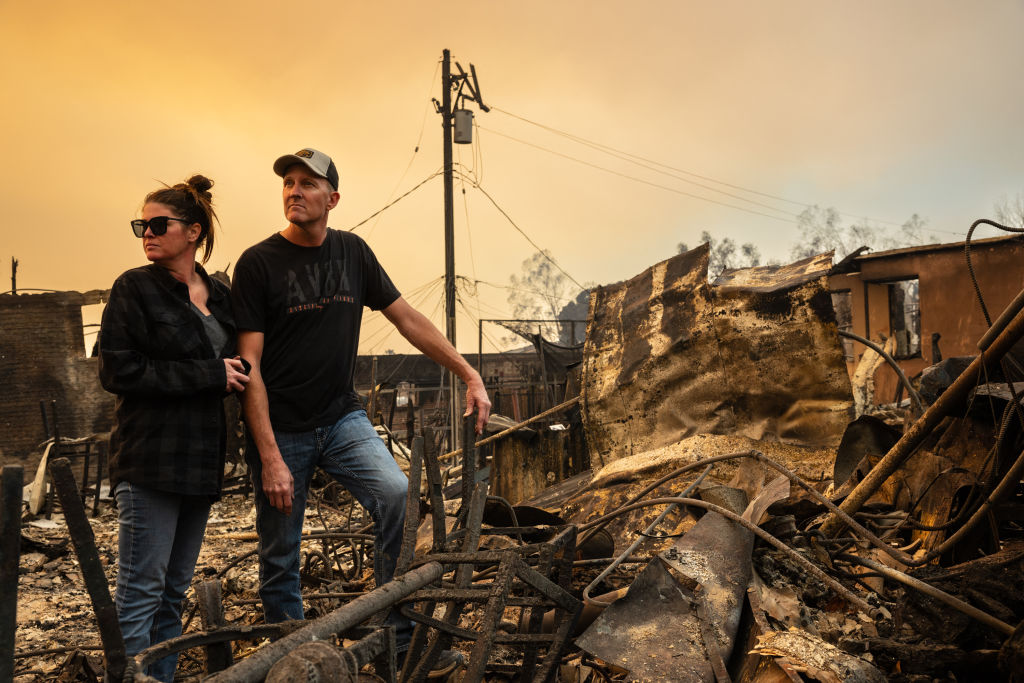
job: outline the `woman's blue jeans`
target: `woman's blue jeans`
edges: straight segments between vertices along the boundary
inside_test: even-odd
[[[119,531],[119,554],[115,601],[120,626],[128,655],[132,656],[151,646],[180,635],[182,631],[181,602],[190,584],[203,539],[211,503],[210,496],[190,496],[167,493],[122,481],[115,486],[114,494],[118,509]],[[165,682],[172,682],[177,662],[177,655],[170,655],[148,667],[148,675]]]
[[[380,586],[392,579],[402,539],[408,480],[361,409],[347,414],[334,424],[304,432],[274,432],[280,452],[293,477],[294,487],[291,515],[285,515],[270,504],[262,489],[261,462],[255,445],[250,441],[246,451],[255,493],[260,564],[260,594],[267,623],[303,618],[303,605],[300,590],[300,543],[308,489],[317,466],[344,486],[370,514],[375,526],[374,573],[376,584]],[[400,625],[398,639],[403,640],[404,630]]]

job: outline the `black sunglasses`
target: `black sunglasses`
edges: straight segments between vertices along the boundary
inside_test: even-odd
[[[148,226],[154,236],[159,236],[165,234],[167,230],[169,221],[177,221],[186,224],[190,224],[187,220],[166,216],[157,216],[148,220],[140,219],[131,220],[131,226],[136,237],[143,237]]]

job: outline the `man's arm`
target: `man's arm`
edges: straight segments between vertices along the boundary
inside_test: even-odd
[[[457,375],[467,385],[466,404],[467,408],[466,415],[471,414],[475,408],[478,411],[476,433],[481,434],[488,421],[491,404],[481,377],[431,322],[401,297],[382,311],[385,316],[409,342],[430,358]]]
[[[272,506],[286,514],[290,514],[294,487],[292,475],[282,457],[274,436],[269,416],[269,404],[266,388],[261,375],[261,361],[265,335],[261,332],[239,331],[237,345],[239,355],[251,364],[248,386],[242,394],[242,405],[248,429],[257,447],[262,466],[262,487]]]

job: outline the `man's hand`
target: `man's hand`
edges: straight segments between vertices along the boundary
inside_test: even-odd
[[[262,482],[263,490],[271,505],[286,515],[291,514],[294,486],[292,474],[279,454],[276,459],[272,459],[268,462],[264,461],[262,465]]]
[[[468,416],[475,410],[478,410],[476,425],[476,435],[482,434],[484,429],[487,424],[491,407],[491,403],[482,380],[473,380],[467,386],[466,403],[467,409],[463,417]]]

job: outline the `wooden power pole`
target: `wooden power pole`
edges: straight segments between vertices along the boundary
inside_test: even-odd
[[[456,325],[455,308],[456,292],[454,262],[453,162],[453,126],[455,113],[453,109],[452,93],[456,91],[456,109],[463,100],[473,100],[485,112],[490,110],[482,101],[474,67],[470,63],[470,74],[466,73],[459,64],[455,64],[459,74],[452,77],[450,51],[444,48],[442,60],[442,99],[439,104],[435,99],[435,106],[442,116],[443,142],[444,215],[445,257],[445,299],[446,337],[456,347]],[[453,450],[457,448],[461,422],[456,377],[450,370],[447,374],[449,382],[449,410],[450,444]],[[464,88],[470,92],[463,93]]]
[[[456,347],[454,247],[453,182],[452,117],[450,51],[444,48],[442,68],[443,170],[444,200],[445,275],[445,297],[446,335],[451,344]],[[449,443],[452,449],[458,448],[457,440],[459,432],[457,378],[450,370],[447,374],[449,382]]]

